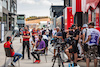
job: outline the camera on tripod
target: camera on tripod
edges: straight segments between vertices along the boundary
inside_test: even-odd
[[[71,45],[75,43],[75,38],[74,40],[73,36],[69,37],[64,39],[66,40],[64,40],[66,44],[67,44]]]
[[[54,38],[51,40],[51,44],[57,44],[59,41],[63,41],[62,40],[58,38]]]

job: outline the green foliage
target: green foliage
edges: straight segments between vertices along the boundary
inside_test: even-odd
[[[31,16],[25,19],[28,21],[29,20],[34,20],[38,19],[49,18],[48,16],[38,16],[40,17],[35,16]]]

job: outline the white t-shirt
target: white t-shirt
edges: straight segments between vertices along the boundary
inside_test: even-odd
[[[49,35],[49,30],[46,30],[46,35]]]
[[[85,28],[84,30],[83,28],[83,34],[85,34],[85,41],[89,38],[87,37],[91,35],[89,28]],[[88,44],[88,43],[89,42],[85,43]]]
[[[43,39],[47,39],[48,41],[48,37],[45,35],[43,35]]]
[[[97,29],[91,28],[90,27],[91,39],[88,44],[89,46],[94,45],[98,45],[99,41],[100,33]]]
[[[56,36],[57,32],[56,30],[53,30],[52,34],[54,35],[52,36]]]
[[[31,41],[32,43],[33,41],[32,36],[29,40],[30,45],[32,45]]]

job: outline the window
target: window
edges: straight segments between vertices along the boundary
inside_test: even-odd
[[[17,16],[17,20],[24,20],[26,18],[23,16]]]
[[[4,28],[6,32],[7,30],[7,15],[5,14],[3,14],[3,18]]]

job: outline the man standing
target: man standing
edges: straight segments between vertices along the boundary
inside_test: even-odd
[[[32,59],[30,57],[30,51],[29,50],[30,46],[29,42],[30,36],[30,32],[28,30],[27,26],[25,26],[25,31],[23,31],[23,37],[22,35],[23,39],[23,52],[22,50],[23,58],[21,59],[24,59],[24,55],[25,47],[27,46],[28,58],[28,59]]]
[[[77,63],[78,53],[77,55],[78,51],[78,46],[77,48],[79,37],[79,30],[77,26],[76,25],[72,25],[73,31],[73,39],[76,41],[74,43],[70,44],[71,46],[65,50],[66,53],[68,57],[68,60],[71,61],[71,55],[73,52],[74,56],[74,66],[78,66]]]
[[[32,56],[37,60],[33,63],[40,63],[40,54],[43,54],[45,50],[45,43],[42,39],[42,35],[39,35],[39,39],[36,44],[36,50],[30,54],[32,54]],[[36,53],[37,57],[35,55]],[[35,45],[34,43],[33,45]]]
[[[62,32],[61,32],[59,27],[56,28],[57,32],[56,35],[54,34],[52,34],[56,36],[53,36],[53,38],[56,38],[63,39],[62,34]],[[56,45],[54,45],[54,55],[53,60],[55,58],[56,50]]]
[[[84,24],[83,27],[82,35],[84,36],[82,38],[83,44],[86,39],[87,41],[89,34],[90,36],[90,31],[87,24]]]
[[[11,52],[11,56],[14,57],[13,62],[12,60],[11,65],[15,67],[16,62],[22,57],[22,54],[18,53],[15,53],[14,49],[13,49],[11,41],[11,37],[9,36],[7,37],[7,41],[4,45],[5,50],[7,48],[9,48]]]
[[[86,58],[86,63],[87,67],[89,67],[89,59],[94,59],[94,67],[97,67],[97,63],[98,51],[98,47],[97,47],[99,42],[100,34],[100,32],[94,28],[94,23],[92,22],[93,23],[89,23],[88,27],[89,25],[90,34],[87,39],[86,39],[84,43],[87,44]]]

